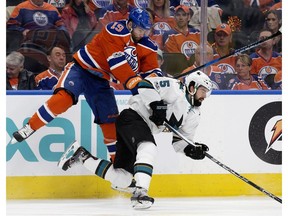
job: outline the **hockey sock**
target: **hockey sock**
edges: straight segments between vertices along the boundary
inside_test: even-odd
[[[104,138],[104,144],[106,144],[110,157],[112,162],[114,162],[116,150],[116,132],[115,123],[106,123],[104,124],[100,124]]]
[[[150,185],[151,177],[152,179],[153,165],[154,161],[157,154],[157,148],[155,144],[151,142],[145,142],[140,144],[137,150],[136,163],[135,161],[134,168],[134,177],[136,181],[136,186],[144,188],[148,190]]]
[[[71,95],[69,94],[64,90],[60,90],[55,94],[50,97],[45,103],[45,104],[40,107],[37,112],[35,112],[33,116],[29,119],[29,123],[30,127],[34,130],[38,130],[38,129],[52,121],[58,115],[64,112],[73,105],[73,101]]]
[[[101,178],[109,181],[114,185],[125,188],[129,186],[131,184],[132,178],[132,174],[122,169],[114,169],[113,164],[110,162],[106,160],[98,159],[94,157],[89,157],[83,164],[84,168],[85,167],[90,171]]]

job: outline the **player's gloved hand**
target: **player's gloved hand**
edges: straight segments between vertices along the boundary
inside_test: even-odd
[[[150,103],[150,106],[152,110],[152,115],[148,118],[153,122],[158,126],[163,125],[164,122],[166,118],[167,104],[164,104],[163,100],[159,101],[155,101]]]
[[[184,152],[186,156],[196,160],[201,160],[205,158],[205,152],[209,151],[209,150],[208,146],[204,144],[194,142],[195,146],[191,145],[187,145],[184,149]]]
[[[124,87],[126,88],[124,89],[130,90],[133,95],[138,94],[138,92],[137,88],[138,84],[142,79],[140,76],[136,75],[131,77],[125,82]]]

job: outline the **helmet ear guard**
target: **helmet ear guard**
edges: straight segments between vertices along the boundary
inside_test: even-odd
[[[187,90],[190,94],[194,95],[199,87],[202,86],[206,88],[208,90],[207,95],[208,96],[210,95],[213,87],[213,85],[210,79],[206,74],[199,70],[192,73],[185,77],[184,81],[185,87],[186,85]],[[191,84],[194,88],[194,90],[195,91],[191,92],[190,91]]]

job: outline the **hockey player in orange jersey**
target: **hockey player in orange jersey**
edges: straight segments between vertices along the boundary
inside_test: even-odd
[[[150,21],[148,12],[138,8],[130,12],[129,19],[110,23],[85,46],[73,55],[74,61],[67,64],[55,88],[54,94],[35,113],[24,127],[13,133],[11,143],[21,142],[26,139],[37,130],[50,122],[60,114],[64,112],[73,105],[77,104],[79,95],[83,93],[95,117],[94,122],[100,125],[104,136],[104,143],[107,145],[112,161],[115,155],[115,144],[116,140],[115,121],[118,115],[118,110],[113,90],[109,85],[109,80],[113,78],[124,84],[125,88],[131,90],[132,94],[137,94],[137,84],[142,80],[141,76],[152,75],[163,75],[157,63],[157,47],[147,36],[152,26]]]

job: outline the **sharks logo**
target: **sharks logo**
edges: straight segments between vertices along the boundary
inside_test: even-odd
[[[269,103],[265,105],[258,109],[252,118],[250,123],[249,130],[249,139],[251,147],[254,153],[262,160],[268,163],[273,164],[282,164],[282,149],[281,151],[282,143],[282,103],[280,101],[276,102]]]
[[[178,121],[176,117],[173,112],[168,122],[168,124],[172,126],[173,128],[177,129],[182,125],[183,119],[183,114],[179,120]]]

